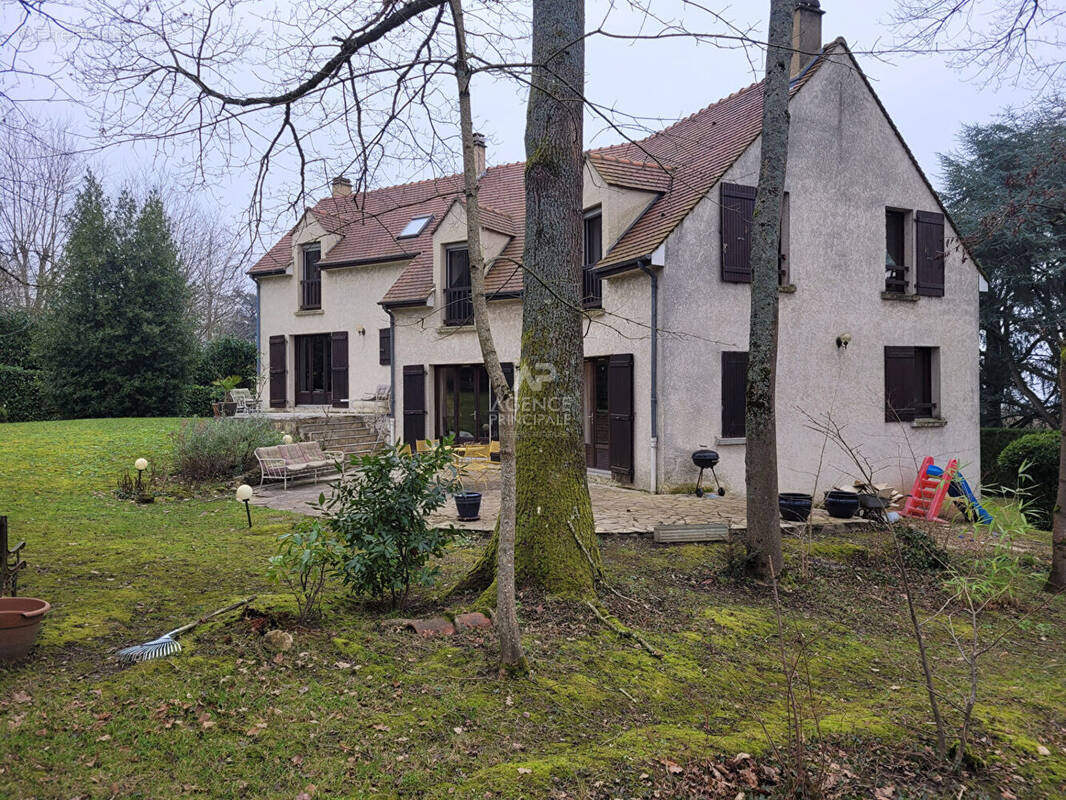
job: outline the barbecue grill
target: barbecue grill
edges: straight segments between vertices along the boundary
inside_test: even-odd
[[[706,449],[701,449],[692,453],[691,457],[693,462],[700,470],[698,479],[696,484],[695,493],[697,497],[701,497],[705,494],[702,485],[704,470],[710,469],[714,478],[717,490],[718,496],[725,496],[725,489],[721,486],[714,469],[720,459],[719,455],[717,451]]]

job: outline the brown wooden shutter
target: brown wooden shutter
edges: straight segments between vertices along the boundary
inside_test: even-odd
[[[916,237],[916,281],[915,290],[917,294],[928,296],[944,296],[944,218],[942,214],[930,212],[916,211],[915,215]]]
[[[425,369],[423,365],[409,365],[403,367],[403,429],[404,441],[414,448],[417,442],[426,438],[425,423],[427,412],[425,394]]]
[[[634,425],[633,402],[633,367],[634,359],[632,354],[618,354],[610,356],[608,368],[609,457],[609,464],[614,479],[632,481],[634,471],[633,462]]]
[[[392,343],[392,328],[381,328],[379,331],[379,365],[388,365],[391,363]]]
[[[331,333],[331,382],[332,406],[340,408],[347,408],[349,395],[349,366],[348,335],[347,331],[338,331]]]
[[[287,406],[286,336],[269,336],[269,403],[271,408],[283,408]]]
[[[890,422],[911,421],[916,417],[915,400],[917,394],[915,360],[915,347],[886,346],[884,350],[885,360],[885,419]]]
[[[722,362],[721,392],[722,396],[722,424],[721,437],[726,438],[743,438],[746,434],[746,393],[748,362],[748,352],[722,351]]]
[[[737,184],[723,183],[721,187],[721,276],[723,281],[751,283],[750,253],[751,249],[751,234],[756,192],[756,188]]]

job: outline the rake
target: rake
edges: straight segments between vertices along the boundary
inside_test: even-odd
[[[244,600],[219,609],[192,622],[168,632],[153,640],[140,644],[128,647],[118,651],[117,656],[120,661],[127,663],[135,663],[164,657],[181,652],[181,646],[174,637],[190,630],[203,622],[246,605],[255,600],[255,595]]]

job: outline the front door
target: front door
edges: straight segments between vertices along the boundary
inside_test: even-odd
[[[585,407],[586,413],[585,436],[586,465],[591,468],[606,470],[610,468],[610,422],[608,398],[609,357],[588,359],[585,362]]]
[[[296,405],[327,405],[332,402],[331,383],[331,374],[332,366],[329,334],[295,336]]]

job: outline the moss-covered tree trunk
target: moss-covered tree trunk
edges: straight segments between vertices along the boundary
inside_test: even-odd
[[[759,179],[753,218],[751,256],[752,271],[748,375],[746,395],[746,484],[747,543],[754,556],[753,570],[759,577],[766,578],[781,572],[783,561],[779,514],[776,427],[776,365],[778,346],[778,288],[780,219],[787,159],[789,116],[788,106],[793,0],[771,0],[769,34],[764,85]]]
[[[527,108],[525,189],[526,207],[522,341],[516,407],[516,517],[515,572],[518,586],[536,586],[554,594],[578,597],[594,594],[594,568],[590,561],[599,562],[584,457],[583,414],[583,343],[581,321],[581,278],[583,157],[584,5],[566,0],[533,0],[531,89]],[[496,538],[471,574],[457,588],[484,588],[492,583]]]
[[[1066,330],[1063,330],[1060,342],[1059,380],[1060,394],[1060,427],[1061,431],[1058,486],[1056,502],[1053,513],[1052,564],[1046,587],[1050,591],[1066,591]]]

